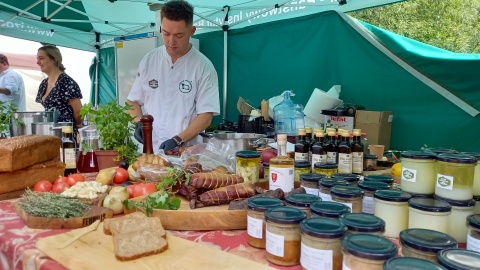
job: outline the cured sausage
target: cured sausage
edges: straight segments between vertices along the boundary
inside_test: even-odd
[[[189,186],[190,185],[197,188],[211,189],[215,189],[221,187],[238,184],[244,182],[244,177],[232,174],[208,173],[195,173],[191,175]]]

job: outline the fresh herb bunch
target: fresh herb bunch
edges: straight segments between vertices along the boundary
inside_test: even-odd
[[[9,130],[10,124],[10,120],[12,116],[18,109],[15,103],[14,103],[10,101],[1,101],[0,99],[0,134],[4,134],[5,133]],[[19,123],[22,120],[17,119],[13,119],[18,125]]]
[[[59,194],[48,192],[38,193],[27,189],[24,193],[21,199],[17,202],[19,207],[20,207],[31,216],[53,218],[68,218],[84,216],[85,212],[89,210],[90,206],[82,202],[81,200],[73,198],[68,198]]]

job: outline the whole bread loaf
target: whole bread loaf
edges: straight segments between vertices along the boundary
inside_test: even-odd
[[[61,140],[59,137],[46,135],[25,135],[21,136],[17,136],[10,138],[0,140],[0,172],[11,172],[23,169],[33,165],[47,161],[52,160],[58,156],[60,151]]]
[[[117,259],[121,261],[131,260],[158,253],[162,252],[168,248],[168,244],[166,240],[161,235],[161,231],[151,230],[144,230],[140,231],[136,231],[124,234],[114,235],[113,239],[114,243],[114,252]]]

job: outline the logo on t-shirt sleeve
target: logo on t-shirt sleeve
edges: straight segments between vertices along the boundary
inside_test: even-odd
[[[180,82],[179,86],[179,90],[183,93],[189,93],[192,89],[192,82],[187,80],[184,80]]]
[[[150,87],[155,89],[158,88],[158,81],[154,79],[153,79],[149,81],[149,85]]]

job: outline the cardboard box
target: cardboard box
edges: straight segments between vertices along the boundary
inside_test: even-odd
[[[330,127],[335,128],[338,126],[338,128],[345,129],[352,131],[354,127],[354,117],[344,116],[339,116],[325,115],[325,125],[330,125]]]
[[[393,113],[392,111],[375,111],[357,110],[355,118],[355,128],[360,129],[367,134],[368,145],[376,145],[374,144],[384,145],[386,150],[390,149],[391,127],[392,127]]]

